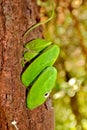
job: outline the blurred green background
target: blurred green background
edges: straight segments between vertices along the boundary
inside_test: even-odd
[[[55,126],[55,130],[87,130],[87,72],[87,22],[87,0],[55,0],[54,2],[55,14],[54,18],[50,22],[45,24],[44,27],[44,37],[52,41],[60,47],[61,51],[60,55],[58,59],[55,64],[56,68],[57,68],[58,72],[57,82],[56,83],[55,88],[52,93],[53,104],[55,112],[55,121],[56,119]],[[50,17],[52,9],[47,0],[43,2],[41,0],[37,0],[38,5],[40,5],[40,10],[41,20],[43,21]]]

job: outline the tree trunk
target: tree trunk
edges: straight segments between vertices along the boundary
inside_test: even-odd
[[[39,22],[39,9],[34,0],[0,0],[0,130],[54,130],[54,113],[53,109],[49,104],[49,100],[44,104],[37,108],[32,111],[26,108],[26,89],[22,84],[20,78],[20,77],[22,70],[22,66],[21,64],[23,52],[23,45],[28,41],[38,37],[42,37],[42,29],[43,28],[39,27],[30,32],[26,39],[23,38],[23,35],[26,30],[27,29],[34,24],[38,22]]]

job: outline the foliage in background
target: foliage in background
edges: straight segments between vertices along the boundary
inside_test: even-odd
[[[55,111],[56,122],[56,126],[55,130],[87,130],[87,79],[87,0],[55,0],[55,14],[54,19],[50,22],[44,25],[44,34],[45,38],[50,40],[54,42],[53,43],[58,45],[61,49],[61,53],[55,65],[58,71],[57,83],[56,84],[55,89],[52,94],[53,99],[53,103]],[[53,9],[51,9],[47,0],[43,2],[39,0],[37,2],[41,7],[40,12],[41,10],[41,15],[42,21],[48,19],[46,18],[50,17],[51,11]]]

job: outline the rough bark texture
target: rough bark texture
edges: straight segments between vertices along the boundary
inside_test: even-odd
[[[26,39],[22,37],[27,28],[31,26],[39,21],[38,8],[34,0],[0,0],[0,130],[54,130],[54,115],[53,108],[49,105],[49,101],[36,109],[32,111],[26,108],[26,89],[22,84],[20,78],[20,77],[22,70],[21,62],[23,53],[23,46],[26,42],[30,40],[38,37],[42,37],[42,31],[40,27],[30,32]],[[12,124],[15,123],[16,121],[16,124]]]

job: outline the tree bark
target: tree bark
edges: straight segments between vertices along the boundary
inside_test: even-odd
[[[34,24],[38,22],[39,22],[39,9],[37,5],[36,4],[35,0],[1,0],[0,3],[0,130],[54,130],[54,113],[53,109],[49,104],[49,100],[44,104],[37,108],[32,111],[26,108],[26,89],[22,84],[20,78],[20,77],[22,70],[22,66],[21,64],[23,52],[23,45],[28,41],[34,39],[38,37],[42,37],[42,29],[43,28],[39,27],[30,32],[26,39],[23,38],[23,35],[26,30],[27,29]]]

